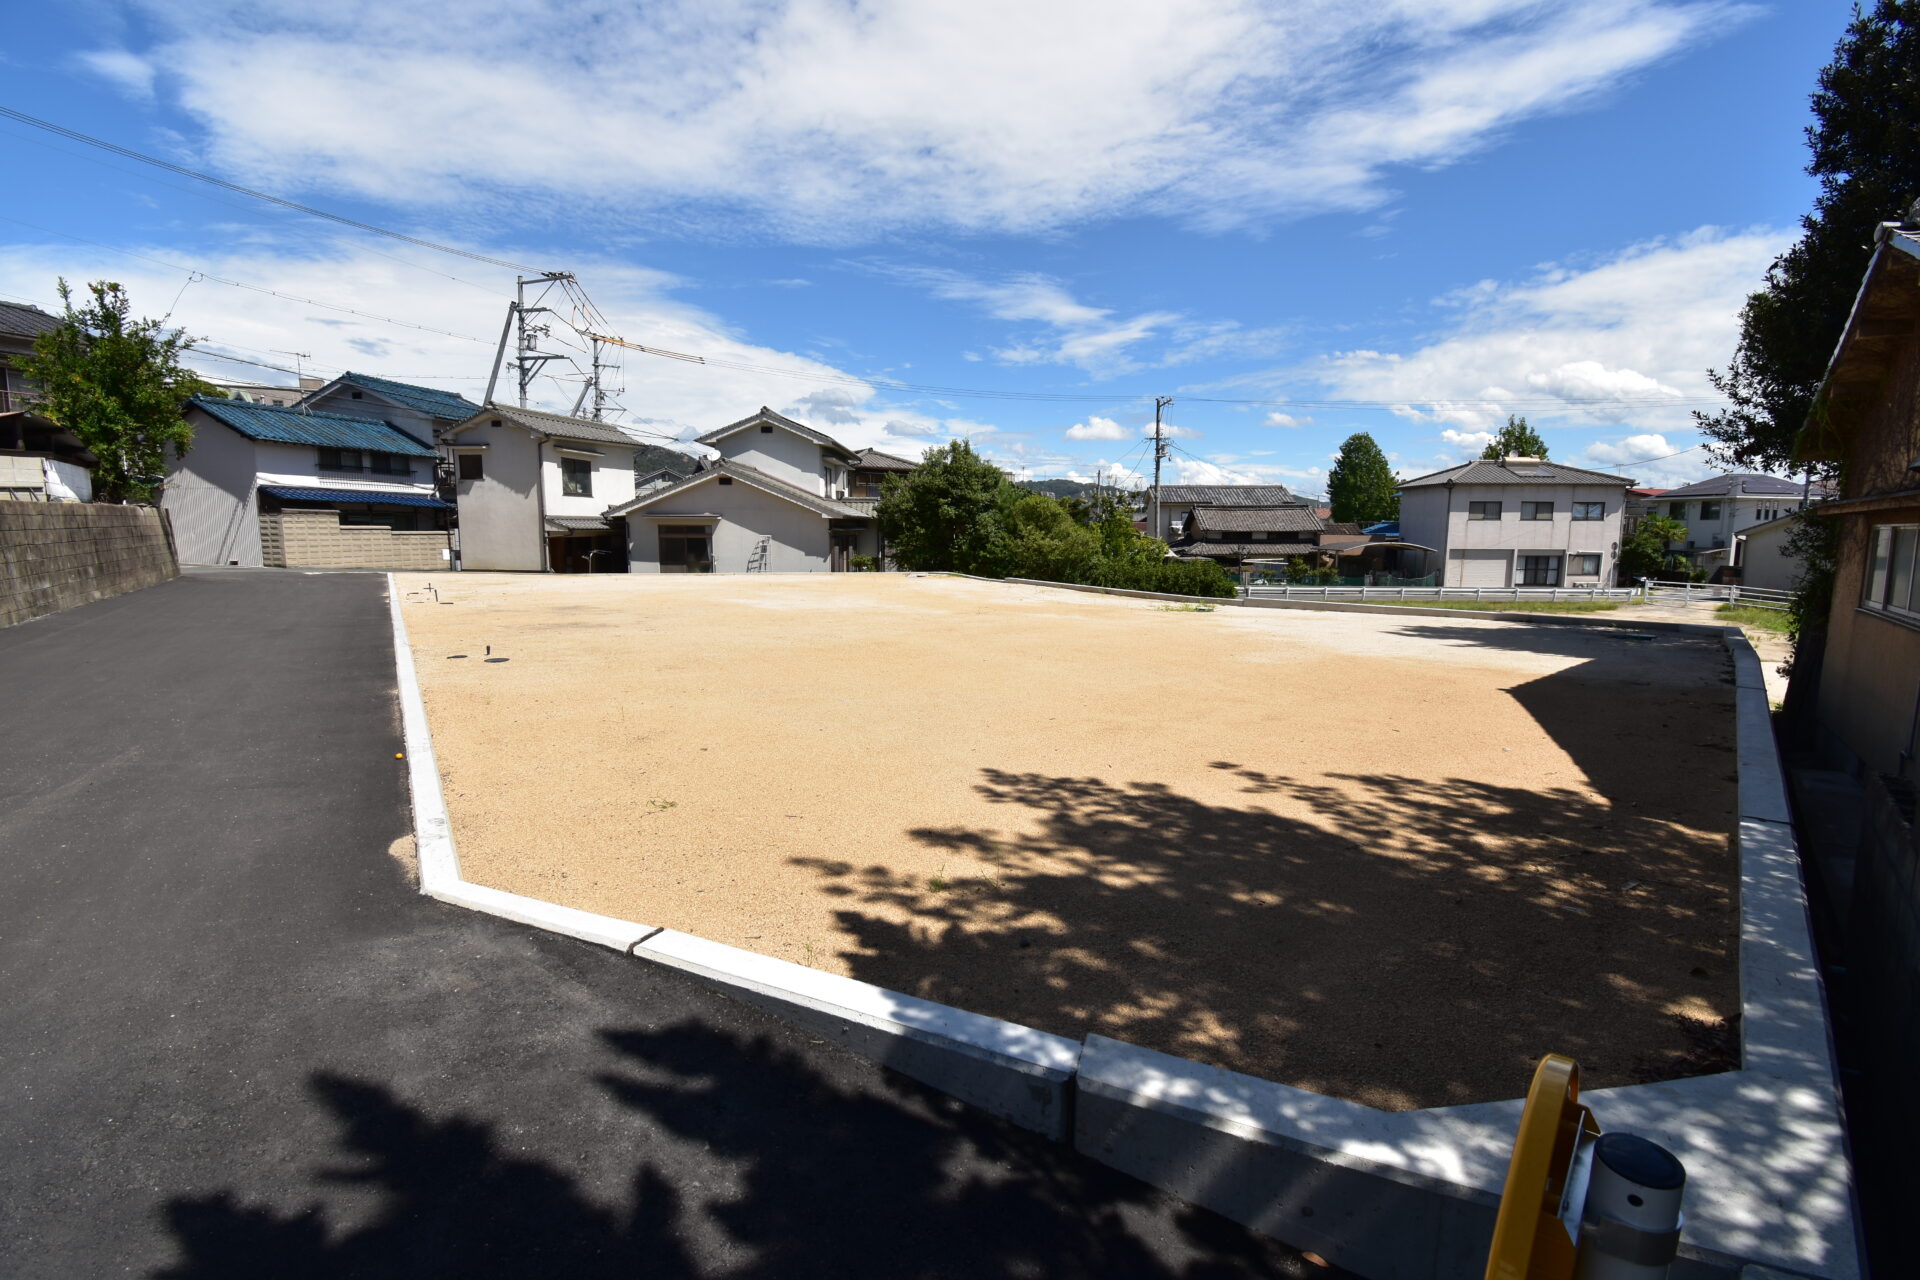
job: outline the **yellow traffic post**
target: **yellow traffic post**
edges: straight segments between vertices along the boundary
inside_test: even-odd
[[[1485,1280],[1571,1280],[1575,1271],[1588,1162],[1577,1159],[1602,1133],[1590,1110],[1579,1102],[1579,1072],[1575,1061],[1550,1053],[1539,1062],[1527,1096],[1506,1177]]]

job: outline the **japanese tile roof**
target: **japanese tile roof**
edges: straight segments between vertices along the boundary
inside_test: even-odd
[[[480,410],[480,406],[455,393],[348,371],[335,381],[371,391],[394,402],[440,419],[462,421]]]
[[[380,452],[427,458],[438,457],[433,448],[379,419],[303,410],[295,407],[212,398],[193,398],[187,405],[200,410],[244,436],[261,441]]]
[[[1503,461],[1476,459],[1461,465],[1400,482],[1400,489],[1448,484],[1575,485],[1600,485],[1627,487],[1634,484],[1633,479],[1570,466],[1553,461],[1512,459]]]
[[[625,515],[723,476],[734,478],[828,518],[865,518],[870,512],[845,503],[827,499],[790,484],[749,465],[722,458],[708,467],[673,484],[646,491],[628,502],[609,509],[607,516]]]
[[[451,509],[452,505],[428,494],[415,491],[400,491],[354,488],[336,488],[301,486],[262,485],[259,492],[282,500],[362,503]]]
[[[869,448],[861,451],[853,465],[856,469],[907,472],[917,469],[919,463]]]
[[[1756,473],[1730,473],[1666,491],[1658,496],[1665,498],[1721,497],[1728,496],[1784,496],[1799,497],[1803,491],[1802,482]]]
[[[59,328],[62,319],[31,305],[0,300],[0,335],[5,335],[32,338]]]
[[[1310,543],[1236,542],[1197,539],[1176,543],[1169,547],[1170,553],[1179,556],[1220,556],[1287,557],[1317,554],[1322,549]]]
[[[757,413],[697,437],[693,443],[712,445],[719,440],[752,426],[768,423],[785,429],[850,459],[858,457],[853,451],[824,433],[762,406]]]
[[[547,529],[552,532],[606,531],[611,528],[605,517],[549,515],[545,517]]]
[[[1200,504],[1215,506],[1242,506],[1271,507],[1295,505],[1299,500],[1284,486],[1272,485],[1162,485],[1159,490],[1161,503]],[[1151,502],[1152,489],[1142,490],[1142,501]]]
[[[1323,531],[1325,535],[1344,536],[1365,536],[1365,531],[1358,522],[1338,522],[1328,521]]]
[[[513,406],[494,404],[472,411],[455,431],[463,431],[474,423],[497,417],[514,423],[524,429],[554,438],[634,446],[637,441],[613,424]]]
[[[1195,507],[1190,517],[1196,527],[1208,531],[1235,532],[1314,532],[1323,529],[1324,523],[1310,508],[1303,505],[1277,505],[1254,507]]]

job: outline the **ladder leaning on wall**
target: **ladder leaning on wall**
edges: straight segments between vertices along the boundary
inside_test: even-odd
[[[759,539],[750,555],[746,568],[746,572],[767,572],[770,555],[770,534]]]

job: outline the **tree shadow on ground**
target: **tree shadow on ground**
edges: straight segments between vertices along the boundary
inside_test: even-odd
[[[340,1162],[314,1171],[313,1182],[342,1199],[294,1211],[243,1202],[235,1192],[173,1199],[162,1210],[182,1256],[159,1280],[211,1280],[232,1277],[460,1277],[466,1280],[552,1275],[578,1280],[648,1277],[825,1277],[1134,1276],[1184,1280],[1327,1274],[1282,1247],[1036,1137],[1009,1128],[906,1081],[859,1088],[830,1078],[770,1037],[735,1034],[690,1021],[663,1029],[602,1032],[626,1066],[598,1081],[616,1107],[599,1141],[617,1145],[641,1142],[624,1198],[605,1204],[584,1189],[576,1173],[529,1155],[509,1124],[466,1115],[437,1119],[380,1084],[322,1072],[309,1078],[313,1100],[339,1124]]]
[[[1294,777],[1230,759],[1212,765],[1238,782],[1239,803],[1208,802],[1159,783],[983,770],[979,794],[1015,810],[1009,829],[914,829],[911,838],[986,866],[986,874],[928,881],[839,860],[803,860],[846,905],[837,913],[851,973],[869,982],[1073,1037],[1091,1031],[1383,1108],[1404,1109],[1519,1096],[1542,1052],[1576,1056],[1588,1088],[1707,1073],[1737,1066],[1734,884],[1729,757],[1712,750],[1732,730],[1699,713],[1723,702],[1714,665],[1698,667],[1693,693],[1644,675],[1645,652],[1518,628],[1494,641],[1576,653],[1587,662],[1510,690],[1587,774],[1595,789],[1505,787],[1467,778],[1347,774]],[[1431,627],[1471,644],[1492,629]],[[1472,726],[1425,726],[1441,738]]]

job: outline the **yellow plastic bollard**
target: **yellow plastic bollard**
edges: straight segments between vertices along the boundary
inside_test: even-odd
[[[1579,1102],[1579,1073],[1575,1061],[1549,1053],[1538,1064],[1524,1107],[1506,1177],[1486,1273],[1486,1280],[1569,1280],[1574,1274],[1581,1208],[1585,1198],[1585,1162],[1575,1160],[1602,1133],[1590,1110]],[[1570,1173],[1582,1184],[1568,1191]]]

